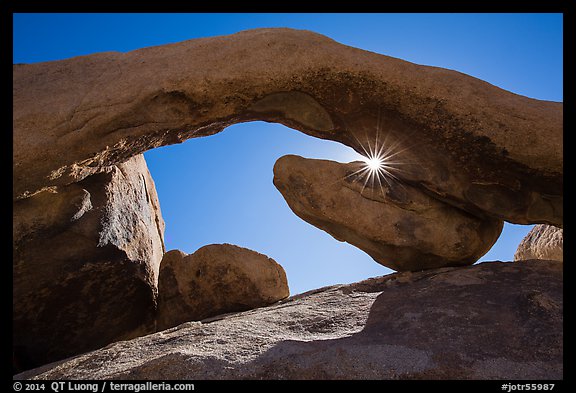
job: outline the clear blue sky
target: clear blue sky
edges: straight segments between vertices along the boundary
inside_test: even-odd
[[[563,101],[562,37],[563,23],[561,14],[15,14],[13,63],[28,63],[56,60],[103,51],[125,51],[201,37],[230,34],[247,29],[263,27],[288,27],[316,31],[344,44],[422,64],[453,69],[479,78],[512,92],[534,98],[555,101]],[[214,243],[232,243],[266,254],[280,263],[286,270],[292,294],[336,283],[347,283],[391,272],[354,247],[337,241],[322,231],[301,220],[292,213],[272,183],[274,161],[287,153],[312,158],[323,158],[346,162],[359,159],[351,149],[333,142],[315,139],[280,125],[260,122],[251,122],[230,127],[219,134],[149,151],[145,156],[156,185],[166,226],[165,239],[167,250],[176,249],[191,253],[204,245]],[[512,260],[517,245],[531,227],[507,224],[499,241],[481,260]]]

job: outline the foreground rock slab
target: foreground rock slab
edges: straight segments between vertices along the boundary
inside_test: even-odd
[[[165,254],[160,265],[157,329],[162,330],[190,321],[196,321],[220,314],[236,311],[243,311],[272,304],[289,296],[288,283],[284,269],[274,260],[264,255],[248,249],[229,244],[213,244],[202,247],[192,254],[188,255],[178,250],[172,250]]]
[[[563,379],[563,263],[541,260],[518,263],[491,262],[460,268],[445,268],[415,273],[397,273],[352,284],[327,287],[289,298],[280,304],[241,313],[226,315],[201,322],[186,323],[174,328],[128,341],[118,342],[105,348],[17,375],[17,379],[362,379]]]
[[[139,155],[106,171],[88,177],[78,183],[41,192],[32,197],[14,203],[13,223],[13,337],[15,369],[26,369],[101,347],[111,342],[153,332],[156,306],[158,271],[164,248],[164,225],[155,188],[143,156]]]
[[[339,44],[330,38],[309,31],[286,29],[255,29],[227,36],[198,39],[122,53],[108,52],[51,62],[13,65],[13,200],[24,198],[47,187],[69,184],[154,147],[178,143],[190,138],[211,135],[235,123],[256,120],[278,122],[313,136],[341,142],[361,152],[381,139],[394,144],[406,142],[396,158],[415,164],[402,173],[402,177],[448,203],[472,212],[485,212],[493,217],[516,223],[547,223],[561,226],[563,221],[563,104],[523,97],[456,71],[421,65]]]
[[[535,225],[532,229],[520,243],[514,255],[514,260],[522,260],[537,259],[563,261],[563,229],[552,226],[541,224],[543,225]]]
[[[501,233],[503,222],[489,217],[480,218],[431,197],[417,188],[399,182],[388,174],[376,179],[362,170],[364,163],[358,162],[343,164],[332,161],[311,159],[289,155],[279,158],[274,167],[274,183],[294,213],[304,220],[324,230],[340,241],[345,241],[365,251],[379,263],[397,271],[418,270],[452,266],[471,265],[490,249]]]

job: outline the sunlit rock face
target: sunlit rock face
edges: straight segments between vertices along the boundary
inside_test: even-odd
[[[157,324],[157,330],[163,330],[190,321],[197,321],[220,314],[236,311],[242,311],[269,305],[287,297],[289,293],[287,278],[284,269],[274,260],[257,252],[230,244],[213,244],[202,247],[189,256],[178,250],[169,251],[163,257],[160,269],[159,284],[159,298]]]
[[[563,261],[563,229],[547,225],[535,225],[532,229],[520,243],[514,255],[514,261],[534,259],[548,260]]]
[[[375,173],[362,162],[343,164],[331,161],[307,159],[291,155],[279,159],[274,166],[274,183],[294,213],[304,220],[324,230],[340,241],[345,241],[365,251],[379,263],[397,271],[429,269],[447,266],[459,266],[472,264],[490,249],[500,234],[503,225],[502,221],[485,217],[481,218],[439,201],[416,188],[399,182],[385,172]]]
[[[190,138],[214,134],[234,123],[253,120],[278,122],[313,136],[341,142],[361,152],[362,146],[374,142],[377,133],[389,141],[406,139],[410,148],[400,155],[404,160],[415,164],[402,173],[402,178],[423,187],[436,198],[466,210],[521,224],[538,223],[562,225],[563,175],[563,104],[532,99],[508,92],[483,81],[456,71],[420,65],[343,45],[314,32],[288,29],[257,29],[226,36],[198,39],[122,53],[110,52],[45,63],[13,66],[13,199],[20,199],[49,186],[68,184],[155,147],[177,143]]]
[[[164,250],[164,225],[154,185],[143,157],[139,155],[126,162],[71,185],[48,190],[14,203],[13,226],[13,336],[15,367],[24,369],[97,348],[114,341],[138,336],[154,330],[158,270]]]

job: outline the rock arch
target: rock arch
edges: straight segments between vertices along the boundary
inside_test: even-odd
[[[416,185],[440,200],[477,214],[487,215],[515,223],[543,223],[562,225],[563,164],[562,153],[562,103],[534,100],[505,91],[480,80],[454,71],[419,65],[346,46],[312,32],[287,29],[257,29],[222,37],[199,39],[123,53],[109,52],[54,62],[14,66],[14,143],[13,198],[17,200],[50,186],[69,184],[152,148],[218,132],[233,123],[252,120],[278,122],[313,136],[339,141],[360,151],[359,140],[374,138],[379,116],[383,132],[393,136],[411,135],[420,142],[405,154],[427,164],[406,174],[403,180]]]
[[[421,163],[400,174],[401,182],[449,207],[491,222],[542,223],[563,226],[562,103],[541,101],[519,96],[458,72],[419,65],[346,46],[312,32],[286,29],[258,29],[227,36],[194,40],[122,53],[110,52],[45,63],[13,66],[13,105],[14,297],[14,341],[32,355],[34,366],[153,330],[158,264],[163,252],[162,221],[153,184],[140,154],[149,149],[216,133],[235,123],[256,120],[281,123],[312,136],[341,142],[361,152],[362,145],[374,140],[380,131],[385,140],[415,140],[402,154],[403,160]],[[142,227],[129,219],[135,205],[150,223]],[[100,312],[119,317],[116,321],[92,320],[95,301]],[[51,256],[44,247],[55,247],[63,253]],[[128,320],[122,312],[138,303]],[[88,275],[99,276],[93,283],[87,279]],[[107,337],[98,336],[105,329]]]

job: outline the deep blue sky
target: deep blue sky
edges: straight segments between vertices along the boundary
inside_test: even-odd
[[[287,27],[311,30],[328,36],[344,44],[422,64],[453,69],[479,78],[512,92],[537,99],[563,101],[562,14],[15,14],[13,63],[28,63],[56,60],[103,51],[125,51],[201,37],[230,34],[246,29],[262,27]],[[177,248],[189,253],[206,244],[227,242],[250,248],[274,258],[285,268],[292,294],[331,284],[351,282],[391,272],[354,247],[337,241],[322,231],[302,221],[292,213],[272,183],[272,165],[283,154],[296,154],[311,158],[325,158],[343,162],[359,159],[357,155],[345,146],[309,137],[281,125],[253,122],[232,126],[219,134],[149,151],[145,156],[156,185],[166,226],[166,245],[168,250]],[[532,226],[507,225],[499,241],[481,260],[512,260],[516,246]]]

